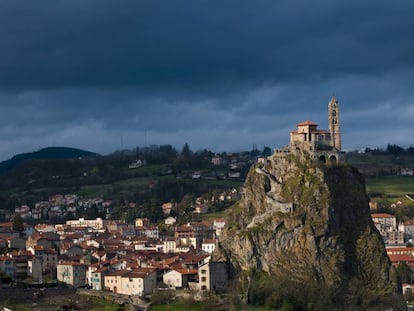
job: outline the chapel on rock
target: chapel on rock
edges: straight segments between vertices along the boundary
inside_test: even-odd
[[[339,103],[333,95],[328,105],[328,118],[329,130],[324,130],[318,129],[318,124],[312,121],[306,120],[296,125],[298,128],[290,133],[290,143],[288,146],[275,150],[275,154],[283,154],[298,150],[304,150],[310,153],[316,159],[322,162],[331,164],[345,161],[344,153],[341,150],[341,141],[340,122]]]

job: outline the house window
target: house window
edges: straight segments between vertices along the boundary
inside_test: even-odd
[[[206,274],[206,270],[202,269],[201,272],[201,274]]]
[[[202,282],[206,282],[206,277],[202,277],[201,280]]]

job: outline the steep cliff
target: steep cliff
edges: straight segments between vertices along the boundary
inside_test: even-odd
[[[246,294],[250,302],[266,303],[275,306],[287,299],[297,299],[296,304],[303,305],[310,309],[328,309],[334,306],[340,308],[351,305],[366,308],[371,305],[396,305],[396,299],[391,298],[395,288],[390,280],[390,264],[380,236],[371,220],[363,177],[354,169],[346,164],[328,165],[315,163],[309,154],[297,150],[296,154],[275,154],[251,168],[245,184],[245,192],[242,200],[235,205],[228,220],[229,224],[220,240],[219,250],[221,255],[231,263],[239,290]],[[276,297],[270,297],[276,292]]]

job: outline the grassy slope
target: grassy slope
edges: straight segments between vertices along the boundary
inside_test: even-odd
[[[387,197],[404,197],[406,193],[414,195],[414,177],[396,176],[388,176],[380,178],[369,178],[366,180],[367,186],[367,192],[369,193],[382,194]]]

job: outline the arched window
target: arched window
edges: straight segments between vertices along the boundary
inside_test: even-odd
[[[324,155],[322,155],[319,157],[319,161],[323,163],[326,163],[326,159]]]
[[[337,161],[337,159],[335,155],[331,155],[330,158],[330,162],[332,163],[336,163]]]

